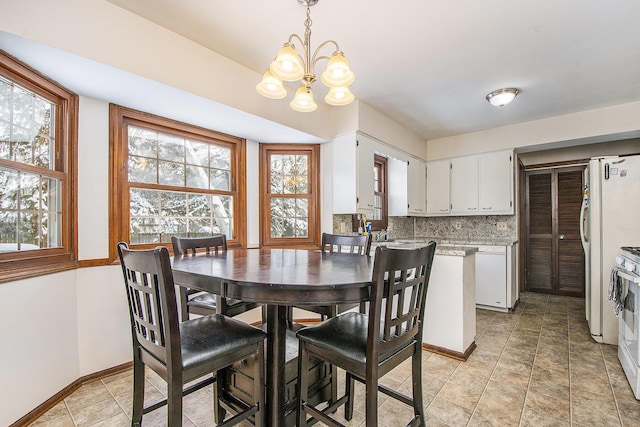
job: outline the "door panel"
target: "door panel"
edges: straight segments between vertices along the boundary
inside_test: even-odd
[[[553,273],[551,260],[553,256],[552,233],[553,218],[551,192],[552,176],[549,172],[535,172],[528,173],[527,185],[528,195],[527,259],[526,279],[525,286],[527,290],[549,293],[552,291]]]
[[[585,279],[584,270],[584,255],[580,238],[580,211],[582,203],[582,191],[583,169],[571,169],[558,171],[557,176],[558,189],[557,196],[557,232],[558,294],[583,297]]]
[[[579,220],[582,196],[583,167],[569,167],[530,171],[526,173],[527,202],[526,207],[526,264],[525,290],[561,295],[584,296],[584,255],[580,241]]]

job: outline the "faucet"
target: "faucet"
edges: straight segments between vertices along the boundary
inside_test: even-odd
[[[381,229],[375,236],[374,242],[379,242],[383,240],[386,241],[388,240],[389,232],[389,231],[385,229]]]

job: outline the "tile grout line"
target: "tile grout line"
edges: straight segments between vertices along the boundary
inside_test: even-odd
[[[568,311],[568,298],[567,301],[567,332],[568,354],[568,370],[569,392],[569,414],[570,418],[569,421],[573,426],[573,398],[572,375],[571,352],[572,352],[571,327],[571,318]]]
[[[523,403],[522,404],[522,408],[519,423],[521,427],[524,420],[524,413],[526,406],[527,399],[533,375],[533,372],[538,352],[538,348],[540,344],[540,339],[542,327],[541,323],[540,328],[538,335],[538,339],[536,344],[536,348],[533,359],[526,390]],[[546,312],[548,305],[548,296],[545,296],[545,307],[543,315],[543,318],[542,322],[544,322],[544,316]]]

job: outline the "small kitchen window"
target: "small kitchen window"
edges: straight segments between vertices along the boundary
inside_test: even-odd
[[[387,159],[382,156],[374,155],[373,176],[374,207],[373,212],[370,216],[365,216],[366,221],[371,223],[372,230],[377,231],[386,229],[388,225],[388,186]],[[360,226],[360,214],[352,215],[352,231],[357,231]]]

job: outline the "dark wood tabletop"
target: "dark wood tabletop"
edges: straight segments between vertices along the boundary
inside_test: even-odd
[[[373,267],[373,257],[348,254],[329,254],[316,251],[285,249],[237,249],[217,254],[177,257],[173,258],[173,273],[176,282],[194,288],[214,293],[226,297],[261,303],[267,305],[267,367],[266,372],[267,394],[267,426],[285,425],[285,396],[284,373],[286,338],[286,306],[321,305],[360,302],[368,299]]]

